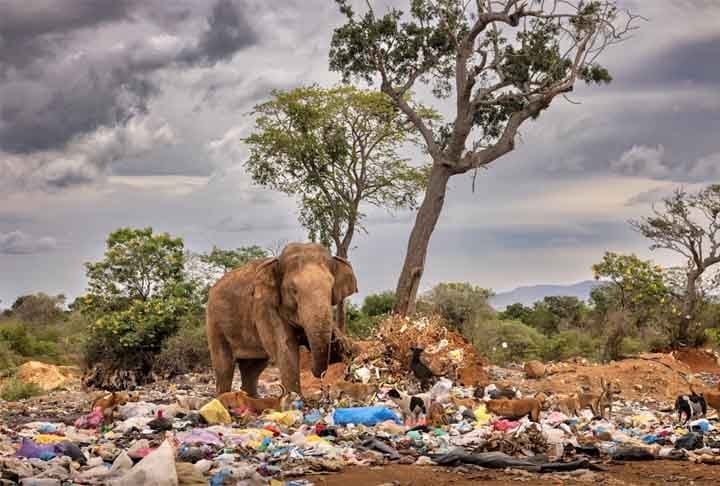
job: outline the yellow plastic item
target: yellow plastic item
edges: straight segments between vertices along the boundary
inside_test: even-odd
[[[232,420],[228,411],[217,399],[213,399],[199,410],[199,414],[204,418],[207,423],[211,425],[222,424],[230,424]]]
[[[476,419],[476,425],[479,426],[487,425],[491,421],[491,416],[487,412],[485,404],[480,404],[473,412]]]
[[[56,444],[65,441],[66,437],[56,435],[48,434],[39,434],[33,438],[34,442],[38,444]]]
[[[284,481],[274,480],[276,479],[271,479],[270,482],[270,486],[284,486],[286,483]]]
[[[280,412],[273,412],[262,416],[263,420],[271,421],[277,423],[287,426],[291,426],[297,422],[302,421],[303,417],[302,412],[295,410],[292,411]]]
[[[305,439],[307,444],[323,443],[328,444],[328,441],[321,437],[317,435],[313,434],[306,437]]]

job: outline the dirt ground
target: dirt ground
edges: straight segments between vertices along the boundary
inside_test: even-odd
[[[720,484],[720,466],[713,466],[684,462],[662,461],[651,461],[608,465],[608,471],[591,473],[580,471],[575,474],[547,474],[543,475],[514,470],[510,471],[499,471],[483,469],[457,468],[446,468],[423,466],[406,466],[400,465],[381,467],[353,468],[327,476],[308,476],[304,478],[314,482],[317,486],[374,486],[385,485],[408,486],[435,486],[447,484],[458,486],[474,485],[479,483],[498,486],[515,485],[519,482],[532,486],[561,485],[604,485],[608,486],[621,485],[633,486],[666,485],[686,485],[707,486]]]

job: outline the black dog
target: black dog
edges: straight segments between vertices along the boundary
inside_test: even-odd
[[[425,349],[413,347],[410,349],[412,353],[412,358],[409,366],[413,373],[420,383],[423,391],[427,390],[434,375],[432,371],[421,361],[420,357],[424,350]]]
[[[692,419],[703,416],[707,414],[707,404],[703,394],[698,394],[693,391],[691,395],[684,395],[677,397],[675,404],[675,408],[678,413],[678,421],[682,422],[683,414],[686,418],[683,423],[686,423]]]

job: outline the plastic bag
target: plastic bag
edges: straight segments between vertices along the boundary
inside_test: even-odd
[[[440,378],[433,386],[430,391],[431,397],[436,400],[442,396],[449,395],[453,385],[452,381],[446,378]]]
[[[230,424],[232,420],[229,413],[222,403],[216,399],[214,399],[199,409],[199,414],[204,418],[207,423],[212,425],[217,424]]]
[[[224,442],[214,433],[210,431],[202,429],[195,429],[181,439],[181,444],[186,445],[204,445],[206,444],[220,447],[224,446]]]
[[[475,418],[476,422],[476,426],[482,426],[486,425],[490,422],[491,418],[486,409],[485,404],[481,404],[473,411]]]
[[[135,486],[139,485],[150,486],[178,486],[178,479],[175,466],[175,452],[173,446],[166,440],[159,448],[144,458],[125,475],[116,481],[110,482],[114,486]]]
[[[92,412],[84,416],[80,417],[75,421],[74,426],[79,429],[92,429],[96,428],[103,422],[104,418],[102,408],[96,407]]]
[[[130,402],[125,404],[118,407],[118,411],[121,416],[127,418],[151,416],[154,416],[154,412],[156,408],[154,404],[146,402]]]
[[[397,423],[401,423],[400,419],[389,408],[382,406],[377,406],[373,407],[337,408],[333,415],[334,424],[339,425],[345,425],[349,424],[373,426],[383,421],[391,420]]]
[[[289,427],[297,423],[302,422],[303,418],[302,412],[295,410],[283,412],[274,412],[266,414],[261,417],[264,420],[270,421],[284,425]]]
[[[16,453],[16,457],[33,458],[38,458],[44,460],[50,460],[57,456],[54,445],[38,445],[31,439],[24,438],[22,441],[21,446]]]

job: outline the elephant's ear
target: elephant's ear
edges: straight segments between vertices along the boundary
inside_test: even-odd
[[[261,324],[265,326],[270,326],[278,317],[278,311],[280,303],[279,275],[278,262],[277,258],[272,258],[258,266],[255,273],[254,292],[254,304],[253,308],[254,318],[256,325]]]
[[[336,305],[348,296],[358,292],[357,283],[351,264],[343,258],[334,255],[332,262],[332,269],[335,281],[334,282],[332,296],[332,304]]]

